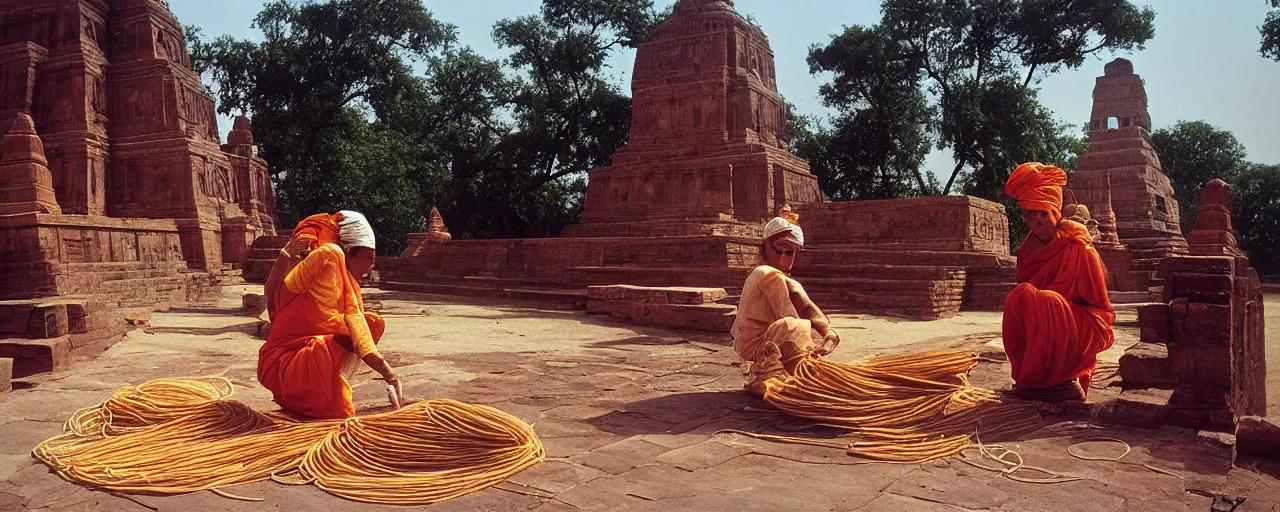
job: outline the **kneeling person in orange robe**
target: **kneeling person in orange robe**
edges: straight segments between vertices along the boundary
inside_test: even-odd
[[[798,216],[785,208],[781,214],[767,223],[760,249],[762,263],[751,272],[745,282],[732,329],[735,351],[750,364],[752,382],[746,384],[746,391],[763,397],[769,380],[791,374],[802,359],[811,355],[821,356],[831,353],[840,342],[839,335],[831,328],[830,321],[808,296],[800,284],[789,276],[804,242],[803,230],[796,224]]]
[[[1061,169],[1036,162],[1024,164],[1015,169],[1006,184],[1006,193],[1016,200],[1031,230],[1017,253],[1016,286],[1006,299],[1003,321],[1003,342],[1018,393],[1027,398],[1049,401],[1085,400],[1099,353],[1113,346],[1115,316],[1105,284],[1105,268],[1084,225],[1061,218],[1062,188],[1066,183],[1066,174]]]
[[[352,392],[348,379],[353,377],[362,360],[383,376],[389,387],[389,397],[394,407],[400,407],[402,399],[401,386],[397,377],[375,346],[386,328],[380,316],[365,310],[357,277],[372,270],[375,254],[375,241],[372,229],[362,214],[344,211],[337,214],[317,214],[303,220],[293,232],[293,237],[280,254],[268,279],[265,290],[272,324],[268,340],[260,350],[257,380],[273,393],[275,402],[289,415],[303,419],[339,419],[353,416]]]

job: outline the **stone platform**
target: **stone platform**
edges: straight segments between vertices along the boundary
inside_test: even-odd
[[[1009,255],[1008,222],[1002,205],[967,195],[910,199],[809,204],[798,207],[807,242],[794,274],[812,298],[823,308],[927,319],[945,318],[964,310],[999,311],[1003,306],[1004,298],[1014,286],[1016,259]]]
[[[190,64],[181,25],[163,1],[9,0],[0,3],[5,29],[0,51],[0,79],[7,91],[0,98],[0,273],[0,357],[14,359],[11,371],[20,375],[62,368],[76,351],[99,350],[145,319],[150,311],[208,299],[222,284],[239,280],[237,269],[254,237],[274,233],[274,200],[265,160],[257,156],[248,118],[237,118],[225,144],[221,144],[213,103]]]
[[[732,326],[736,315],[736,306],[719,302],[730,298],[723,288],[672,287],[668,288],[616,285],[611,286],[592,286],[588,288],[587,312],[607,314],[614,318],[628,320],[640,325],[654,325],[678,329],[729,332]]]
[[[1002,308],[1004,296],[1013,288],[1014,259],[1008,255],[1007,220],[1000,205],[972,197],[940,197],[905,200],[810,204],[798,207],[808,243],[797,266],[796,276],[821,308],[926,319],[950,317],[962,309],[996,311]],[[655,237],[569,237],[553,239],[471,240],[432,241],[425,233],[411,234],[409,247],[392,265],[379,263],[380,287],[390,290],[516,298],[544,298],[585,308],[588,286],[609,285],[721,288],[736,296],[749,270],[758,264],[759,227],[740,223],[735,229],[752,237],[719,235]],[[264,279],[281,239],[259,240],[245,274]]]
[[[425,234],[411,234],[409,246],[394,264],[379,267],[381,289],[470,296],[491,296],[513,298],[540,298],[586,308],[587,287],[594,285],[682,286],[722,288],[735,291],[740,289],[757,256],[757,239],[721,236],[644,238],[587,238],[429,241]]]

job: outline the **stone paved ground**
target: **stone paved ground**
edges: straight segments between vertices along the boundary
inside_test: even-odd
[[[1099,429],[1070,416],[1054,418],[1046,427],[1009,446],[1022,455],[1027,464],[1078,477],[1080,481],[1051,485],[1024,483],[953,460],[908,465],[866,464],[835,449],[771,443],[717,432],[722,429],[789,432],[806,428],[803,422],[781,417],[739,391],[742,377],[725,335],[681,332],[635,326],[577,312],[549,311],[482,301],[371,291],[367,298],[381,301],[388,327],[383,349],[404,380],[409,398],[443,397],[493,405],[531,422],[547,449],[547,461],[499,486],[428,508],[432,510],[661,510],[806,510],[939,511],[955,510],[1210,511],[1215,493],[1248,498],[1236,511],[1280,511],[1280,463],[1254,460],[1232,469],[1229,447],[1220,436],[1177,429],[1147,430]],[[93,359],[75,362],[72,370],[28,379],[0,402],[0,510],[147,510],[137,503],[66,483],[29,457],[31,447],[60,430],[61,423],[75,410],[99,402],[118,387],[157,377],[223,375],[239,386],[235,397],[263,410],[275,408],[255,379],[258,320],[237,316],[238,296],[233,289],[219,305],[154,314],[151,324]],[[991,353],[975,372],[974,382],[993,387],[1008,386],[1007,367],[999,363],[999,313],[970,313],[937,322],[900,322],[840,314],[835,320],[845,339],[836,360],[959,346]],[[136,500],[158,510],[359,510],[380,508],[340,500],[315,488],[259,483],[233,488],[236,494],[266,498],[261,504],[233,501],[206,492],[174,497],[141,496]],[[1067,455],[1066,447],[1094,435],[1124,438],[1134,449],[1122,462],[1083,461]],[[385,398],[368,371],[354,379],[358,410],[383,411]],[[1123,313],[1117,347],[1103,356],[1113,361],[1136,339],[1134,314]],[[1268,338],[1280,340],[1280,297],[1268,297]],[[1271,401],[1280,403],[1280,378],[1271,378]],[[1270,361],[1280,364],[1279,342],[1271,343]],[[1148,470],[1143,464],[1177,472],[1179,477]],[[1104,455],[1112,446],[1085,446]]]

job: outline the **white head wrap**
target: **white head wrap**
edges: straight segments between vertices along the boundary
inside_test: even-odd
[[[376,249],[375,237],[373,229],[363,214],[357,212],[344,210],[339,213],[344,217],[339,223],[340,230],[339,237],[344,248],[353,247],[366,247],[372,249]]]
[[[799,246],[804,247],[804,235],[801,227],[781,217],[775,217],[765,225],[763,239],[767,240],[776,235],[783,232],[787,233],[784,239],[789,240]]]

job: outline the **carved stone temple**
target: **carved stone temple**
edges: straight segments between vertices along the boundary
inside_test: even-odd
[[[238,119],[226,145],[220,145],[213,104],[191,66],[180,24],[164,3],[156,0],[0,0],[0,235],[0,358],[26,353],[15,362],[15,373],[24,374],[64,364],[67,351],[118,334],[125,326],[120,308],[150,308],[200,297],[207,290],[215,290],[226,265],[240,265],[255,237],[274,233],[274,201],[265,161],[255,155],[248,119]]]
[[[1135,73],[1131,62],[1125,59],[1117,59],[1105,65],[1104,76],[1097,77],[1093,95],[1094,102],[1088,130],[1089,152],[1080,156],[1077,169],[1068,184],[1080,202],[1097,215],[1102,233],[1114,233],[1116,240],[1109,240],[1098,249],[1109,271],[1109,287],[1118,291],[1147,291],[1154,283],[1161,260],[1169,256],[1187,253],[1187,244],[1180,230],[1180,212],[1168,177],[1162,172],[1161,165],[1150,139],[1151,123],[1146,92],[1141,77]]]
[[[806,268],[817,272],[802,282],[829,307],[931,318],[953,314],[962,307],[998,310],[1013,284],[1013,258],[1009,256],[1007,219],[1000,205],[968,196],[826,204],[807,163],[787,151],[785,105],[777,91],[773,55],[765,34],[735,11],[731,0],[679,0],[672,16],[653,30],[652,40],[638,48],[633,77],[633,117],[628,145],[613,156],[611,167],[592,170],[580,223],[566,228],[559,239],[442,240],[429,233],[415,233],[398,261],[379,260],[382,289],[470,295],[557,298],[580,307],[586,303],[588,285],[621,285],[738,288],[757,261],[762,224],[786,204],[798,210],[812,248],[806,247]],[[255,244],[254,279],[264,279],[275,239]]]

